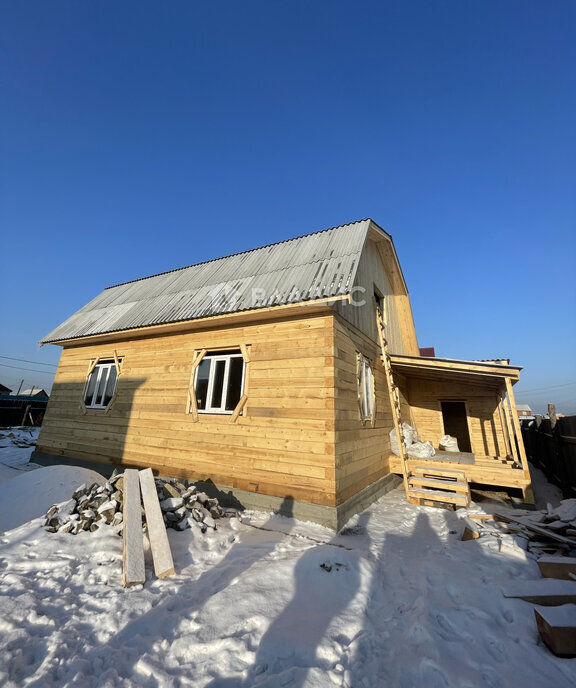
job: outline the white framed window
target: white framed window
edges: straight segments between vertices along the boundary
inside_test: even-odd
[[[205,354],[196,370],[194,384],[195,393],[198,413],[225,414],[232,414],[244,392],[245,362],[240,349],[232,351],[212,352]]]
[[[101,409],[106,409],[113,397],[116,390],[117,380],[117,372],[116,361],[113,359],[102,359],[97,362],[94,367],[87,380],[84,395],[84,404],[86,408]]]
[[[358,363],[359,368],[358,373],[358,392],[361,418],[363,421],[372,420],[374,412],[374,381],[372,369],[368,359],[360,355]]]

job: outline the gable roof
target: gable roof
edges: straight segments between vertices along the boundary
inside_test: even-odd
[[[370,228],[377,228],[384,237],[390,237],[368,218],[266,246],[110,287],[42,339],[40,343],[44,344],[130,329],[192,320],[218,315],[348,295],[353,287],[359,260]]]

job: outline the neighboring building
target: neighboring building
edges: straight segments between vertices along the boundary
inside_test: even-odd
[[[529,405],[523,404],[517,404],[516,407],[518,418],[521,420],[528,420],[535,419],[531,409]]]
[[[127,466],[149,466],[163,474],[196,480],[209,479],[248,507],[275,509],[287,498],[294,500],[293,514],[336,527],[399,482],[395,474],[407,472],[400,458],[391,453],[389,432],[402,419],[417,427],[423,440],[430,440],[436,447],[444,434],[455,435],[465,455],[437,455],[430,465],[449,470],[457,462],[469,481],[519,488],[530,498],[530,477],[523,456],[517,456],[515,437],[521,445],[511,386],[519,379],[520,368],[497,362],[451,360],[420,356],[408,292],[391,237],[372,220],[365,220],[108,288],[41,341],[64,347],[33,461],[80,460]],[[383,364],[376,310],[382,310],[393,375]],[[400,409],[394,402],[394,378],[399,389]],[[406,463],[408,467],[423,465],[420,459]]]
[[[23,390],[19,393],[19,396],[28,396],[36,398],[48,398],[49,394],[44,389],[38,388],[33,388],[29,389]]]
[[[11,394],[12,390],[4,385],[0,383],[0,394]]]

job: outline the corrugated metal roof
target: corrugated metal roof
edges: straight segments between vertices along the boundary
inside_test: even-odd
[[[367,219],[221,258],[110,287],[42,339],[41,344],[142,327],[190,320],[223,314],[350,294],[360,257],[371,221]]]

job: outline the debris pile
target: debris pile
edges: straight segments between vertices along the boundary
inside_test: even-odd
[[[73,494],[71,499],[63,504],[52,506],[46,514],[45,529],[50,532],[65,532],[76,534],[82,531],[95,531],[105,525],[119,526],[123,522],[124,476],[114,471],[112,477],[103,485],[96,483],[80,486]],[[216,498],[211,498],[192,484],[188,485],[176,480],[167,480],[156,478],[155,483],[159,501],[166,527],[181,531],[191,527],[199,527],[204,534],[208,529],[216,529],[216,521],[223,517],[234,517],[238,515],[237,509],[223,509]],[[145,512],[142,508],[142,515],[145,524]]]
[[[567,554],[576,557],[576,499],[566,499],[561,502],[559,506],[555,507],[548,505],[546,509],[538,511],[518,510],[504,511],[499,513],[480,515],[474,515],[464,519],[464,529],[462,540],[473,539],[486,535],[511,534],[524,541],[526,550],[538,556],[542,554]]]
[[[31,448],[36,446],[36,438],[31,430],[24,431],[24,429],[20,430],[16,428],[8,432],[0,432],[0,448],[5,448],[11,444],[19,448]]]

